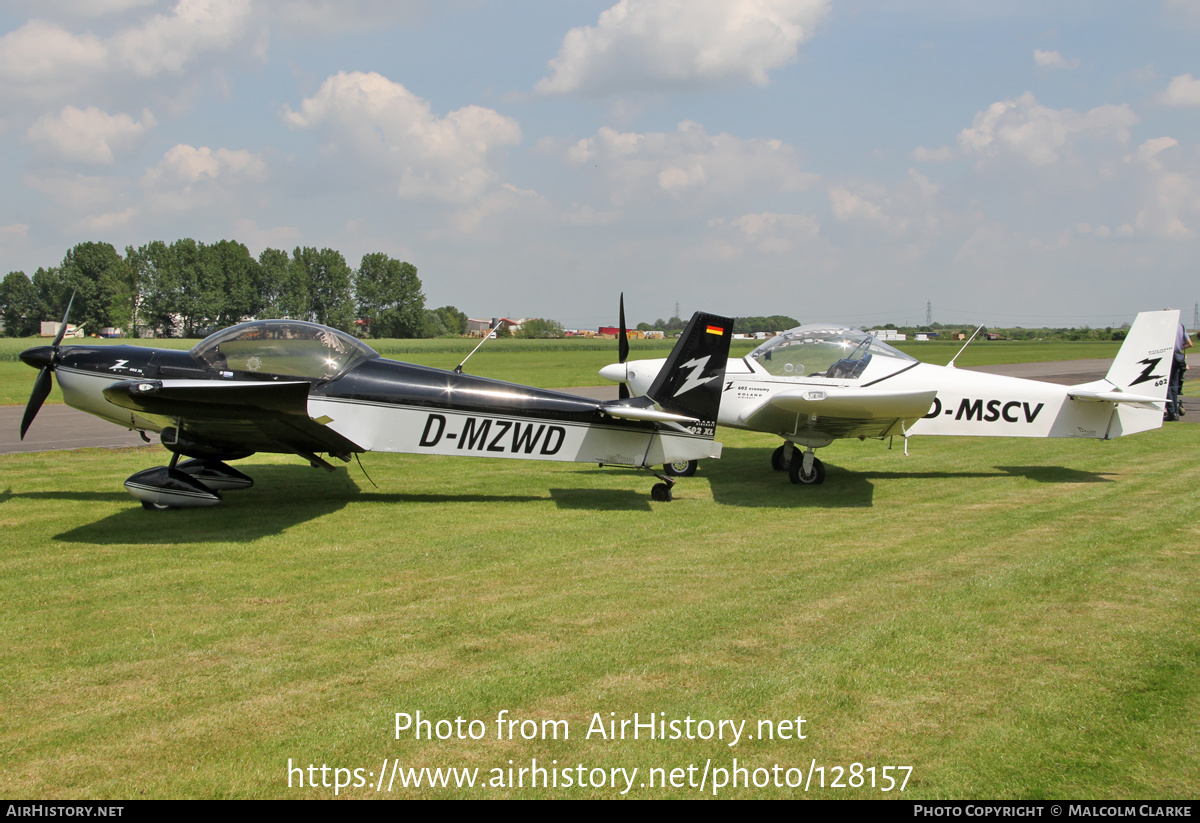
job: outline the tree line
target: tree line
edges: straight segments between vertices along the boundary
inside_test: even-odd
[[[124,336],[193,337],[255,317],[288,318],[316,322],[366,337],[417,338],[466,333],[467,316],[452,305],[428,310],[416,266],[381,253],[364,254],[358,268],[352,270],[341,253],[330,248],[296,247],[292,253],[268,247],[256,259],[242,243],[225,240],[208,244],[185,238],[169,244],[158,240],[119,254],[110,243],[82,242],[68,251],[59,267],[39,268],[31,278],[21,271],[9,273],[0,283],[0,312],[6,337],[38,334],[41,320],[60,319],[71,295],[75,295],[70,321],[93,335],[108,327],[121,329]]]
[[[773,316],[758,316],[738,317],[734,318],[733,334],[773,333],[787,330],[801,325],[800,321],[788,316],[777,315]],[[640,323],[635,327],[641,331],[682,332],[687,322],[680,317],[674,316],[667,320],[657,319],[653,324],[647,323]]]

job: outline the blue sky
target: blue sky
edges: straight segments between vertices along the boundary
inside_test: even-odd
[[[363,254],[382,251],[417,265],[430,306],[453,304],[473,316],[546,316],[572,327],[612,322],[623,290],[632,323],[700,309],[733,315],[789,314],[803,321],[923,323],[927,301],[937,321],[1004,325],[1118,325],[1141,309],[1180,307],[1189,323],[1200,292],[1200,0],[1154,0],[1145,3],[898,0],[507,0],[300,0],[8,0],[0,10],[0,179],[0,273],[56,265],[75,242],[101,239],[121,249],[159,239],[240,240],[256,254],[266,247],[331,246],[356,267]]]

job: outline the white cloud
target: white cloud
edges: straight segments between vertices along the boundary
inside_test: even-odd
[[[164,72],[178,73],[205,52],[227,50],[246,35],[252,11],[249,0],[179,0],[169,14],[157,14],[137,25],[120,30],[104,40],[91,33],[75,34],[56,24],[40,20],[32,20],[0,39],[0,95],[38,100],[69,94],[109,74],[151,77]]]
[[[68,105],[56,115],[44,115],[27,130],[26,138],[39,154],[68,161],[99,165],[111,165],[115,159],[115,153],[131,146],[157,123],[150,111],[143,111],[141,121],[136,121],[128,114],[111,115],[93,106],[83,110]]]
[[[897,219],[891,216],[886,209],[890,199],[883,190],[873,187],[862,186],[868,190],[861,193],[852,192],[844,186],[834,186],[828,192],[830,206],[836,218],[841,221],[861,220],[876,224],[893,233],[903,232],[907,227],[907,220]]]
[[[795,251],[797,245],[814,240],[820,235],[820,224],[815,216],[807,214],[787,214],[765,212],[741,215],[729,224],[738,231],[746,243],[760,252],[772,254],[783,254]]]
[[[1167,9],[1180,15],[1187,23],[1195,25],[1200,24],[1200,0],[1166,0],[1165,6]]]
[[[1008,154],[1015,155],[1035,165],[1047,165],[1057,162],[1064,153],[1069,153],[1073,144],[1082,137],[1105,138],[1127,143],[1130,128],[1139,120],[1126,103],[1118,106],[1108,104],[1091,109],[1082,114],[1070,109],[1052,109],[1039,104],[1032,93],[1027,92],[1016,99],[994,103],[986,110],[976,114],[972,127],[961,131],[957,140],[964,150],[986,157]]]
[[[561,213],[558,219],[560,223],[573,226],[584,226],[607,225],[620,220],[620,212],[611,210],[597,210],[587,205],[573,204]]]
[[[0,38],[0,86],[9,87],[6,96],[22,92],[27,96],[36,98],[48,95],[56,96],[72,90],[80,83],[80,79],[102,70],[108,58],[108,48],[95,36],[88,34],[76,36],[56,25],[38,20],[33,20]]]
[[[4,226],[0,226],[0,243],[9,243],[15,240],[22,240],[28,237],[30,225],[17,223]]]
[[[292,127],[318,131],[327,142],[324,148],[326,156],[365,173],[395,181],[397,194],[405,198],[427,197],[462,203],[478,197],[500,178],[488,158],[498,148],[519,143],[522,136],[517,122],[489,108],[472,105],[451,112],[441,118],[432,113],[430,104],[401,85],[377,73],[341,72],[328,78],[313,96],[303,100],[297,112],[286,107],[283,118]]]
[[[943,146],[936,149],[930,149],[919,146],[912,153],[912,158],[919,162],[947,162],[953,158],[954,154],[953,150],[947,146]]]
[[[1200,80],[1196,79],[1189,73],[1173,77],[1165,90],[1156,99],[1163,104],[1174,106],[1200,106]]]
[[[147,171],[142,182],[144,186],[190,184],[205,180],[219,181],[224,185],[263,182],[267,177],[267,167],[262,157],[246,150],[212,149],[205,147],[198,148],[183,144],[179,144],[167,151],[162,161]]]
[[[125,225],[137,214],[137,209],[130,207],[120,211],[108,212],[86,216],[77,221],[72,227],[76,231],[87,233],[102,234]]]
[[[87,211],[109,207],[120,198],[127,185],[125,180],[115,177],[92,176],[77,174],[62,174],[43,176],[28,174],[22,178],[23,185],[50,198],[60,208],[74,211],[83,210]]]
[[[250,249],[259,252],[266,248],[287,248],[299,244],[302,236],[300,229],[294,226],[277,226],[269,228],[260,228],[255,220],[248,218],[239,218],[234,223],[234,232],[236,237]]]
[[[154,5],[159,0],[15,0],[15,3],[25,7],[41,15],[60,15],[70,17],[99,17],[111,14],[116,14],[144,6]]]
[[[1188,225],[1187,221],[1200,215],[1200,199],[1195,181],[1180,173],[1166,173],[1158,176],[1148,203],[1138,213],[1133,223],[1139,231],[1159,237],[1177,239],[1190,237],[1195,233]]]
[[[700,124],[684,120],[675,132],[641,133],[622,133],[602,127],[594,137],[581,140],[566,151],[567,160],[576,165],[591,164],[599,168],[608,185],[610,199],[617,203],[632,202],[648,196],[664,196],[691,201],[698,196],[720,196],[749,191],[795,192],[805,189],[815,181],[816,176],[802,171],[795,150],[778,139],[741,139],[725,133],[710,136]]]
[[[1034,60],[1037,66],[1041,68],[1061,70],[1074,70],[1080,66],[1080,60],[1077,58],[1069,59],[1064,58],[1062,54],[1057,51],[1050,51],[1034,50]]]
[[[520,189],[510,184],[504,184],[484,194],[473,203],[457,212],[452,221],[455,229],[462,234],[472,234],[478,231],[482,222],[489,218],[522,209],[542,207],[546,205],[544,199],[534,191]]]
[[[550,75],[537,82],[536,91],[545,94],[579,93],[592,95],[708,85],[730,80],[766,84],[769,72],[795,60],[800,44],[811,37],[815,27],[829,12],[829,0],[622,0],[601,14],[595,26],[576,27],[566,34],[557,57],[549,62]]]
[[[430,0],[266,0],[262,3],[268,10],[275,24],[282,29],[308,34],[322,35],[356,29],[370,29],[419,21],[429,12]]]
[[[940,185],[934,183],[927,177],[911,168],[909,170],[909,178],[915,182],[925,198],[931,198],[940,191]]]
[[[245,35],[251,12],[250,0],[179,0],[170,15],[156,15],[142,25],[116,34],[110,41],[115,66],[130,69],[140,76],[149,77],[165,71],[180,72],[185,65],[204,52],[226,50]]]
[[[1152,170],[1156,171],[1162,169],[1162,163],[1157,159],[1157,155],[1164,150],[1178,146],[1178,141],[1171,137],[1151,138],[1142,143],[1134,154],[1126,158],[1127,162],[1137,161],[1145,165]]]

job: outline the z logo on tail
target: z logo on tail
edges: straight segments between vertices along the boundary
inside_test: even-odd
[[[681,365],[679,369],[686,369],[691,368],[692,370],[688,375],[684,383],[680,388],[673,396],[677,397],[690,391],[713,380],[718,375],[711,375],[708,377],[699,377],[711,356],[704,356],[706,357],[693,359]]]
[[[1138,377],[1128,385],[1132,386],[1164,377],[1163,375],[1155,375],[1150,373],[1155,369],[1162,358],[1149,358],[1138,361],[1141,364],[1145,364],[1146,367]]]

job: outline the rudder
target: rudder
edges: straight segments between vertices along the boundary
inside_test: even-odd
[[[703,423],[715,426],[720,405],[722,383],[732,337],[733,319],[696,311],[647,393],[649,397],[665,411],[696,418]]]

